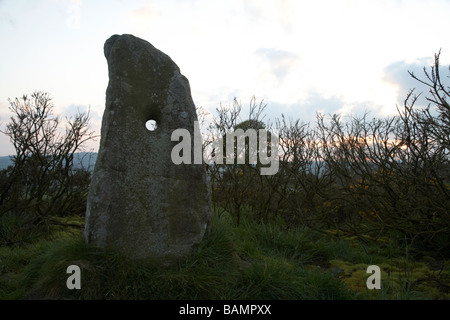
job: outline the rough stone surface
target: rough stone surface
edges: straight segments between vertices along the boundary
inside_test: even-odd
[[[171,160],[171,150],[179,141],[171,141],[171,133],[178,128],[187,129],[194,138],[194,123],[197,117],[188,82],[171,58],[147,42],[131,35],[114,35],[105,42],[104,53],[108,63],[109,82],[106,94],[106,104],[102,121],[100,146],[87,201],[85,241],[99,247],[113,247],[133,258],[150,258],[163,264],[170,264],[186,257],[208,232],[211,215],[211,198],[208,179],[204,167],[200,164],[185,164],[175,165]],[[156,120],[157,130],[148,131],[145,124],[149,120]]]

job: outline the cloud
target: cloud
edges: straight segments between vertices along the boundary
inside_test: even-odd
[[[77,30],[81,28],[81,12],[82,0],[70,0],[70,4],[67,8],[66,11],[68,15],[66,22],[67,27],[71,30]]]
[[[317,113],[321,113],[326,115],[342,112],[345,103],[342,98],[335,95],[330,96],[326,96],[315,90],[310,90],[306,99],[298,104],[301,109],[302,109],[302,113],[310,119],[315,119]]]
[[[102,119],[102,114],[101,114],[91,107],[86,105],[79,105],[71,104],[62,109],[62,112],[58,115],[63,119],[67,119],[74,118],[76,114],[81,113],[85,114],[89,113],[89,124],[90,128],[98,133],[100,132],[100,130]]]
[[[9,27],[14,27],[15,25],[15,20],[7,10],[8,10],[4,0],[0,0],[0,24],[4,24],[4,27],[8,26]]]
[[[101,130],[102,116],[95,110],[89,106],[83,105],[70,104],[62,109],[61,113],[58,114],[62,120],[60,124],[63,128],[66,124],[66,119],[73,119],[77,113],[83,113],[87,114],[89,111],[89,117],[88,128],[89,132],[93,132],[96,137],[95,139],[87,141],[82,147],[79,151],[92,151],[97,152],[99,147],[99,137]]]
[[[276,1],[276,3],[277,21],[284,27],[286,31],[292,31],[294,19],[294,8],[293,4],[291,0],[280,0]]]
[[[150,4],[135,10],[128,12],[126,16],[127,23],[130,24],[132,28],[139,32],[145,32],[150,30],[153,28],[155,21],[159,20],[162,15],[161,11],[157,5],[154,4]]]
[[[60,116],[69,118],[74,116],[79,113],[88,113],[89,111],[90,117],[91,119],[97,121],[97,120],[101,120],[102,117],[99,115],[97,111],[93,110],[90,106],[84,105],[71,104],[61,109],[63,110],[62,111],[60,115]]]
[[[283,115],[287,118],[298,119],[315,127],[317,119],[317,114],[323,114],[327,119],[330,115],[339,114],[344,117],[361,117],[368,112],[369,117],[384,117],[384,107],[372,101],[367,100],[361,101],[349,101],[343,96],[324,93],[317,89],[311,89],[306,92],[304,97],[288,102],[271,98],[262,98],[257,95],[255,100],[259,103],[262,99],[267,106],[264,113],[266,116],[264,120],[272,123]],[[246,114],[248,106],[246,96],[239,95],[239,93],[235,93],[234,97],[243,104],[243,114]],[[227,100],[220,101],[225,105],[232,103],[232,96]],[[214,114],[216,113],[211,110],[207,110]]]
[[[350,117],[361,117],[367,114],[369,118],[380,118],[384,117],[384,107],[372,101],[347,101],[344,96],[334,95],[327,95],[317,90],[313,89],[307,92],[306,98],[297,101],[291,104],[288,104],[272,100],[266,100],[268,118],[272,120],[276,118],[280,118],[282,114],[287,118],[298,119],[315,127],[317,120],[317,114],[322,114],[327,118],[334,114],[340,114],[344,120]]]
[[[9,110],[9,103],[4,101],[1,101],[0,104],[0,126],[5,124],[5,121],[8,121],[11,115],[11,113]]]
[[[383,70],[383,80],[397,86],[400,88],[408,90],[415,88],[419,83],[411,77],[408,72],[412,72],[418,76],[423,74],[423,68],[429,64],[425,59],[419,59],[420,62],[408,63],[405,61],[397,61],[390,64]]]
[[[6,126],[10,121],[11,116],[13,115],[11,111],[10,113],[9,106],[10,106],[9,102],[1,101],[0,104],[0,130],[6,130]],[[15,149],[14,148],[12,143],[9,138],[6,134],[0,133],[0,156],[5,156],[14,154]]]
[[[0,13],[0,22],[3,22],[10,26],[14,26],[15,24],[15,22],[11,15],[7,13],[1,12]]]
[[[270,120],[273,122],[276,118],[280,119],[283,114],[287,118],[292,118],[294,121],[298,119],[305,123],[309,123],[314,126],[317,119],[316,117],[318,112],[327,116],[335,113],[339,113],[345,105],[345,101],[341,98],[337,96],[326,96],[315,90],[309,90],[305,99],[300,99],[292,103],[281,102],[274,99],[268,99],[263,102],[267,104],[267,106],[264,113],[267,115],[266,120]]]
[[[294,15],[295,10],[294,3],[290,0],[271,0],[267,1],[255,0],[245,0],[241,3],[243,4],[243,8],[248,18],[254,21],[268,23],[266,22],[270,21],[274,22],[283,28],[287,32],[291,32],[295,22]]]
[[[272,48],[261,48],[253,52],[258,56],[262,57],[268,64],[269,69],[271,74],[276,77],[277,81],[283,81],[289,74],[292,70],[296,68],[297,63],[300,61],[300,57],[296,54],[288,51]]]
[[[397,87],[397,102],[399,106],[404,106],[404,101],[409,91],[413,89],[415,94],[422,94],[421,98],[417,101],[416,105],[421,106],[425,106],[429,104],[424,97],[429,96],[429,88],[412,77],[409,73],[410,72],[420,79],[429,82],[424,72],[424,67],[431,77],[431,67],[434,61],[429,58],[420,58],[411,63],[404,61],[397,61],[388,65],[383,71],[383,76],[382,80],[396,87]],[[448,75],[448,67],[440,66],[441,81],[450,85],[449,78],[445,77]]]

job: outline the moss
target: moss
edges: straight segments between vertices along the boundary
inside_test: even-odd
[[[371,275],[366,273],[368,264],[354,264],[350,262],[342,260],[330,260],[330,266],[331,270],[339,270],[339,277],[351,290],[358,291],[365,294],[369,298],[394,298],[445,299],[450,299],[449,285],[450,281],[450,270],[445,270],[433,271],[427,263],[418,261],[409,261],[403,258],[394,258],[378,264],[380,268],[381,273],[382,291],[375,290],[371,291],[366,288],[366,284],[367,278]]]
[[[341,260],[330,260],[330,269],[335,271],[340,279],[345,282],[350,289],[354,291],[358,291],[365,292],[367,288],[366,285],[366,281],[369,275],[366,272],[368,265],[366,264],[353,264],[349,262]]]

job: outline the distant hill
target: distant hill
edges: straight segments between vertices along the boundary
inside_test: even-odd
[[[4,157],[0,157],[0,170],[6,169],[8,166],[12,165],[12,159],[11,161],[10,156],[2,156]]]
[[[97,153],[93,152],[79,152],[81,153],[76,153],[74,157],[74,168],[78,169],[79,168],[85,168],[91,171],[93,171],[95,163],[97,159]],[[12,159],[11,161],[11,156],[3,156],[1,157],[0,158],[0,170],[6,169],[9,166],[13,164]]]

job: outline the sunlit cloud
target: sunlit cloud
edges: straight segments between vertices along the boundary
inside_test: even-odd
[[[162,15],[162,12],[156,4],[149,4],[132,11],[128,12],[126,16],[126,21],[129,26],[136,32],[148,32],[152,30],[154,26],[156,21],[160,19]]]
[[[408,93],[413,89],[415,95],[420,95],[416,102],[416,106],[425,107],[430,102],[425,99],[430,96],[429,92],[430,88],[413,78],[410,73],[414,74],[419,79],[430,83],[425,73],[426,71],[430,77],[431,75],[431,67],[434,63],[433,56],[415,59],[417,60],[412,62],[403,61],[397,61],[390,64],[383,70],[383,81],[394,87],[397,93],[397,103],[399,106],[403,106]],[[450,85],[449,71],[448,66],[442,66],[441,64],[439,71],[441,75],[441,79],[444,85]]]

